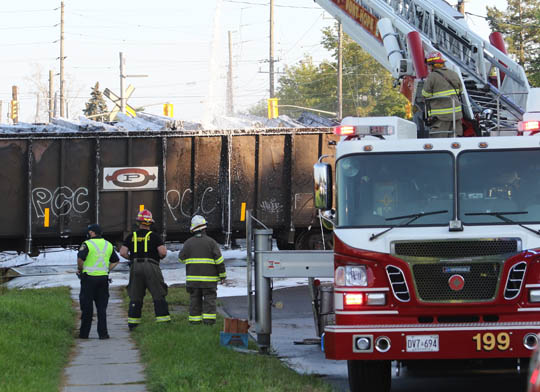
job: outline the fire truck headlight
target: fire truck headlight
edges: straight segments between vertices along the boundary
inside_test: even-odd
[[[367,286],[367,268],[364,266],[338,266],[335,271],[335,286],[359,286],[363,287]]]
[[[530,293],[530,302],[534,302],[535,303],[540,302],[540,290],[531,290]]]
[[[360,286],[364,287],[368,285],[367,280],[367,270],[365,266],[345,266],[345,280],[346,278],[345,286]]]

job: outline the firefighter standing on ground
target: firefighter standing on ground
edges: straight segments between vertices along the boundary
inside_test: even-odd
[[[80,247],[77,255],[78,275],[81,281],[81,286],[79,298],[82,315],[79,334],[79,338],[88,339],[91,327],[93,315],[93,307],[95,301],[97,312],[97,327],[99,339],[109,339],[107,325],[106,312],[109,296],[109,280],[108,275],[111,270],[115,268],[119,261],[119,259],[111,243],[101,237],[102,232],[100,226],[96,224],[88,225],[87,231],[89,239],[83,242]]]
[[[454,133],[458,136],[463,136],[463,129],[461,121],[462,117],[462,109],[459,95],[462,91],[460,76],[455,72],[445,67],[445,61],[440,52],[433,52],[428,55],[426,61],[430,69],[430,72],[423,85],[422,95],[426,100],[427,112],[428,118],[432,118],[430,137],[452,137]]]
[[[160,236],[150,230],[153,220],[151,212],[147,209],[140,211],[136,219],[139,225],[139,229],[126,237],[120,251],[121,256],[131,261],[129,281],[127,288],[130,299],[128,314],[128,325],[131,330],[141,323],[141,317],[143,301],[147,288],[153,297],[156,322],[167,322],[171,320],[168,308],[168,304],[165,299],[168,291],[158,262],[166,256],[167,250]]]
[[[217,242],[206,234],[207,222],[201,215],[196,215],[192,218],[190,230],[195,235],[186,241],[179,255],[179,261],[186,264],[186,288],[190,296],[189,322],[196,324],[203,322],[208,325],[214,324],[216,320],[216,311],[217,281],[225,281],[226,275],[224,260]]]

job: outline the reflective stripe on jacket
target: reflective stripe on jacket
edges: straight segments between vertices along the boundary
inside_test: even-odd
[[[209,286],[213,286],[221,279],[226,278],[226,272],[223,257],[216,241],[204,234],[197,234],[186,241],[179,255],[179,261],[186,264],[186,281],[187,285],[200,287]]]
[[[83,273],[93,276],[101,276],[108,275],[109,271],[109,263],[110,257],[113,251],[113,245],[109,242],[102,238],[95,238],[85,241],[85,243],[88,249],[88,254],[83,264]]]
[[[148,241],[152,232],[153,231],[149,231],[144,237],[140,238],[137,237],[137,233],[133,231],[133,252],[137,254],[138,248],[138,242],[140,242],[144,241],[144,252],[147,253],[148,251]]]
[[[438,68],[431,72],[426,79],[423,86],[422,95],[426,100],[428,116],[436,116],[445,121],[451,121],[455,115],[456,119],[462,119],[462,107],[458,96],[462,93],[461,81],[457,73],[444,67]]]

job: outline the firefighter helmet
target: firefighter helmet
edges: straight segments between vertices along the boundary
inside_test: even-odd
[[[426,59],[427,64],[443,64],[446,62],[445,61],[441,53],[437,51],[433,51],[429,53]]]
[[[207,223],[204,217],[199,215],[194,215],[191,221],[191,224],[190,231],[193,232],[199,231],[207,228]]]
[[[154,223],[153,216],[152,218],[152,214],[149,210],[145,209],[142,209],[138,214],[136,219],[138,222],[150,224],[150,223]]]

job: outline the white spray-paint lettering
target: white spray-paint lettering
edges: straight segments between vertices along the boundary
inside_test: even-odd
[[[175,214],[175,210],[179,209],[181,215],[187,218],[191,218],[192,215],[186,212],[184,208],[186,198],[188,194],[193,195],[193,191],[189,188],[186,188],[181,195],[179,190],[175,189],[171,189],[167,191],[166,198],[166,202],[170,212],[175,221],[179,221]],[[207,195],[214,192],[214,187],[207,187],[202,194],[200,202],[195,211],[194,214],[201,213],[205,215],[211,214],[217,207],[215,204],[212,208],[205,208],[205,199]]]
[[[264,212],[272,214],[277,214],[282,212],[283,208],[283,206],[278,202],[274,199],[269,199],[271,200],[266,200],[261,202],[260,205],[261,208]]]
[[[90,207],[90,203],[87,199],[89,192],[87,187],[80,187],[73,190],[67,186],[62,186],[52,190],[40,187],[32,189],[32,203],[36,214],[39,219],[45,216],[44,208],[50,208],[51,212],[56,216],[68,215],[73,211],[78,214],[82,214],[88,211]]]

